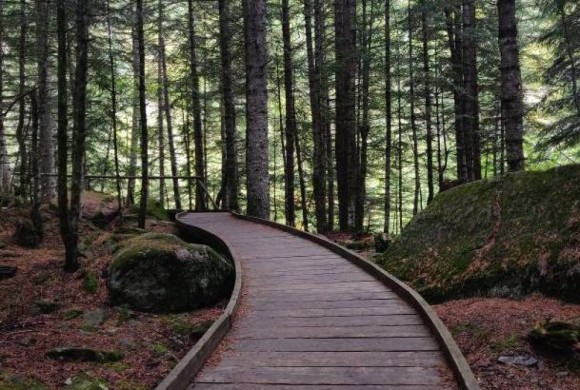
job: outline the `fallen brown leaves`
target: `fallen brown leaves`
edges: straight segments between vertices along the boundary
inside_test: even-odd
[[[107,294],[103,272],[110,262],[110,251],[107,246],[108,233],[83,224],[81,228],[81,236],[85,241],[83,265],[82,270],[72,274],[62,273],[63,250],[58,232],[58,222],[56,217],[47,213],[45,228],[46,235],[41,248],[31,250],[20,248],[10,243],[12,224],[5,220],[0,223],[0,240],[8,245],[0,251],[0,263],[19,267],[16,276],[11,279],[0,281],[0,372],[24,378],[31,378],[41,381],[51,388],[61,388],[66,379],[82,372],[106,380],[111,388],[151,388],[163,378],[196,341],[176,330],[207,320],[214,320],[222,313],[225,302],[217,308],[200,310],[190,313],[168,316],[128,312],[111,307],[107,301]],[[45,357],[46,351],[59,346],[83,346],[104,350],[122,351],[126,355],[122,362],[106,364],[90,363],[69,363],[52,360]],[[75,309],[87,313],[102,309],[107,313],[106,320],[100,325],[93,327],[87,326],[82,315],[72,319],[66,315]],[[86,273],[93,273],[98,279],[98,288],[95,294],[87,293],[82,286]],[[36,303],[43,300],[58,303],[58,309],[50,314],[40,314]],[[148,227],[153,231],[173,232],[173,224],[153,222]]]
[[[492,298],[476,298],[452,301],[435,306],[438,314],[451,331],[484,389],[545,389],[574,390],[580,388],[580,371],[570,365],[570,361],[556,356],[546,356],[538,353],[527,341],[525,337],[535,324],[548,318],[556,320],[568,320],[580,317],[580,305],[564,304],[557,300],[538,295],[534,295],[520,300]],[[500,355],[532,355],[540,361],[537,367],[512,366],[500,364],[496,361]]]

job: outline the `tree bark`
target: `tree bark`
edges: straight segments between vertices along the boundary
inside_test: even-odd
[[[386,132],[385,137],[386,141],[385,152],[385,184],[384,207],[384,223],[383,230],[385,234],[389,234],[390,230],[391,210],[391,176],[392,154],[392,85],[391,62],[391,0],[385,0],[385,21],[385,49],[384,53],[385,57],[385,100],[386,122]]]
[[[433,162],[433,148],[432,117],[431,119],[432,111],[431,84],[429,50],[429,28],[427,20],[427,3],[423,0],[421,4],[422,37],[423,53],[423,73],[424,87],[425,109],[426,137],[427,170],[428,192],[428,196],[427,203],[430,203],[434,197],[434,177],[433,173],[434,169]]]
[[[137,157],[139,145],[140,130],[139,109],[139,70],[140,64],[137,34],[136,28],[134,26],[131,33],[132,39],[132,66],[134,94],[132,104],[132,122],[130,148],[129,167],[129,176],[136,176],[137,172]],[[127,197],[126,202],[127,206],[132,206],[135,202],[136,180],[131,178],[128,182]]]
[[[52,120],[50,111],[51,105],[49,79],[49,36],[50,6],[48,0],[37,0],[37,21],[36,25],[38,61],[37,64],[38,80],[37,85],[38,90],[37,95],[38,96],[39,142],[38,148],[39,154],[39,170],[43,173],[48,173],[50,174],[54,172],[54,152]],[[56,185],[54,176],[41,176],[41,187],[40,200],[47,203],[56,197],[55,189]]]
[[[4,118],[2,115],[0,118],[0,194],[5,194],[10,192],[11,180],[11,176],[10,163],[8,157],[7,142],[4,127]],[[2,22],[0,22],[0,112],[3,112],[3,83],[4,57],[4,26]],[[4,3],[0,1],[0,15],[3,15],[4,7]]]
[[[338,190],[339,212],[339,224],[341,231],[354,230],[355,208],[355,198],[358,168],[356,150],[355,90],[355,75],[357,63],[356,46],[356,29],[355,25],[356,9],[356,0],[338,0],[335,4],[335,41],[336,65],[336,166]]]
[[[246,116],[247,120],[246,141],[247,191],[248,214],[260,218],[269,219],[270,209],[268,155],[268,112],[267,89],[267,64],[268,60],[266,36],[266,0],[243,0],[246,58]]]
[[[28,177],[28,151],[25,130],[26,106],[26,99],[21,98],[19,104],[18,124],[16,130],[16,136],[20,157],[18,169],[19,177],[19,186],[18,191],[20,196],[26,198],[28,194],[28,186],[29,182]],[[18,46],[19,64],[19,86],[18,90],[19,96],[24,97],[26,90],[26,44],[27,32],[26,9],[26,0],[21,0],[20,5],[20,33]]]
[[[409,0],[407,9],[408,13],[408,39],[409,49],[408,53],[409,61],[409,77],[410,111],[410,123],[412,132],[413,150],[414,182],[415,181],[413,207],[413,215],[417,214],[419,210],[419,201],[421,188],[420,183],[419,155],[418,146],[418,138],[416,122],[415,103],[415,89],[413,47],[413,26],[414,20],[412,16],[411,1]]]
[[[192,95],[192,113],[194,125],[194,139],[195,161],[195,175],[201,178],[201,182],[205,184],[204,166],[203,133],[201,115],[201,102],[199,90],[199,78],[197,68],[196,46],[195,35],[195,21],[193,9],[193,0],[188,0],[188,18],[189,40],[189,54]],[[195,205],[196,210],[204,210],[207,208],[205,200],[205,196],[203,189],[200,185],[196,185],[195,195],[196,200]]]
[[[502,116],[505,127],[505,138],[508,168],[509,171],[519,171],[524,170],[523,135],[523,118],[522,91],[519,52],[517,37],[516,7],[515,0],[498,0],[497,4],[499,17],[499,32],[498,36],[500,49],[501,61],[500,67],[501,71],[501,94]]]
[[[286,224],[290,226],[295,226],[295,148],[298,144],[296,137],[296,114],[295,110],[292,53],[290,26],[290,17],[289,0],[282,0],[282,26],[284,53],[284,78],[286,110],[285,121],[285,149],[286,147],[285,157],[286,161],[284,166],[285,174],[285,214]]]
[[[238,195],[239,182],[238,175],[238,167],[236,145],[236,115],[234,101],[234,89],[232,75],[232,63],[231,44],[232,40],[231,13],[231,2],[224,0],[219,0],[219,20],[220,32],[219,36],[220,42],[221,66],[221,85],[223,97],[226,152],[225,165],[225,191],[224,204],[225,208],[239,212]]]
[[[139,78],[139,97],[140,125],[141,135],[140,139],[141,153],[141,187],[140,204],[138,220],[138,227],[144,229],[147,215],[147,208],[149,192],[149,166],[148,149],[149,145],[148,138],[146,101],[145,58],[144,23],[143,0],[136,0],[136,9],[137,23],[136,27],[137,33],[137,45],[139,60],[138,72]]]

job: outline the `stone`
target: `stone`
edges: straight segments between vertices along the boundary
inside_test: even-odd
[[[0,241],[0,250],[5,249],[7,247],[6,243],[5,243],[2,241]]]
[[[386,252],[389,247],[391,243],[392,239],[388,234],[383,233],[379,233],[374,236],[375,250],[378,253],[382,253]]]
[[[178,313],[212,305],[230,294],[235,276],[233,264],[205,245],[188,244],[174,235],[161,233],[146,233],[126,241],[123,246],[114,256],[109,271],[107,285],[111,302],[115,305],[126,305],[134,310],[158,313]]]
[[[30,248],[35,248],[39,246],[40,242],[40,237],[32,221],[28,219],[20,218],[16,222],[15,230],[12,237],[14,243],[21,247]]]
[[[91,191],[84,191],[82,197],[82,218],[89,220],[97,227],[103,228],[109,225],[119,214],[119,204],[117,198],[112,195]]]
[[[84,362],[96,362],[100,363],[115,362],[122,360],[124,357],[123,353],[116,351],[105,351],[93,349],[85,347],[57,347],[47,352],[46,356],[52,359],[65,361]]]
[[[106,310],[102,309],[100,309],[93,311],[84,313],[83,315],[83,319],[84,323],[93,327],[96,327],[102,325],[106,320],[108,316]]]
[[[500,363],[508,365],[518,365],[528,367],[537,367],[539,361],[535,357],[528,355],[522,355],[520,356],[499,356],[498,361]]]
[[[48,300],[41,300],[35,303],[38,308],[40,313],[43,314],[50,314],[56,311],[60,308],[60,304],[54,301]]]
[[[85,373],[81,373],[71,378],[67,378],[65,382],[65,389],[72,390],[108,390],[107,384],[104,380],[91,377],[91,376]]]

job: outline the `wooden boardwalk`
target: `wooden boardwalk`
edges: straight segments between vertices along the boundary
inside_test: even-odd
[[[228,213],[190,213],[180,217],[180,222],[202,229],[219,237],[234,251],[243,268],[243,299],[239,315],[226,338],[222,356],[199,373],[189,388],[196,390],[239,390],[260,389],[287,390],[310,389],[367,390],[401,388],[409,390],[449,388],[449,381],[453,377],[438,342],[415,309],[377,279],[339,255],[311,241],[269,226],[240,219]]]

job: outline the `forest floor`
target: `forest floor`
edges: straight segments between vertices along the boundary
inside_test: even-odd
[[[156,315],[134,312],[125,308],[112,307],[108,302],[105,274],[112,254],[111,231],[98,229],[88,223],[81,223],[82,251],[85,257],[80,271],[70,274],[62,272],[64,252],[58,232],[57,214],[46,209],[45,237],[39,249],[25,249],[10,243],[16,219],[24,214],[26,210],[3,210],[0,225],[0,265],[19,267],[15,277],[0,281],[0,389],[52,389],[61,388],[75,377],[85,372],[89,377],[102,379],[109,388],[138,390],[153,388],[186,353],[201,336],[192,336],[191,331],[199,324],[214,320],[222,313],[225,302],[212,309],[205,309],[178,315]],[[99,350],[122,352],[124,356],[123,360],[114,363],[68,362],[51,359],[45,355],[54,347],[81,346]],[[174,233],[174,225],[169,222],[150,220],[147,227],[150,231]]]
[[[538,294],[534,294],[520,299],[488,298],[481,297],[477,298],[451,300],[434,306],[439,316],[451,332],[477,378],[483,389],[553,390],[576,390],[580,388],[580,352],[572,356],[549,353],[534,348],[527,338],[528,333],[538,324],[548,319],[555,321],[580,320],[580,305],[567,303]],[[327,236],[342,245],[353,247],[358,253],[372,261],[376,254],[372,247],[372,235],[355,236],[344,233],[332,233]],[[524,360],[530,365],[506,364],[499,362],[500,358],[520,357]],[[576,350],[580,351],[580,345]]]

